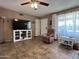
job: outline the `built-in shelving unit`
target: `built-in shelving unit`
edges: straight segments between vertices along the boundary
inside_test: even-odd
[[[13,30],[13,38],[14,42],[21,41],[29,39],[32,39],[32,30]]]

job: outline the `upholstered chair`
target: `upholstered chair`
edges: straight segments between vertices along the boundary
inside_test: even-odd
[[[52,43],[54,41],[55,37],[55,30],[53,29],[48,29],[47,33],[42,36],[43,38],[43,42],[48,43]]]

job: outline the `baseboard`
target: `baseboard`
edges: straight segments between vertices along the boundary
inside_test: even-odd
[[[38,36],[33,36],[36,37],[40,37],[40,35]]]
[[[4,42],[11,42],[12,40],[5,39],[1,41],[0,42],[6,41]]]

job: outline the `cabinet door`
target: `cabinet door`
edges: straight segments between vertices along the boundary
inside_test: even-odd
[[[31,32],[32,31],[28,31],[28,38],[31,38],[32,37]]]
[[[14,42],[19,41],[21,41],[21,32],[17,30],[13,30],[13,38]]]
[[[27,31],[21,31],[21,38],[24,39],[26,38],[26,35]]]

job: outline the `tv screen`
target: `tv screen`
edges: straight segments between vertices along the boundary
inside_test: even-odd
[[[13,23],[13,29],[16,30],[21,30],[28,29],[28,25],[30,25],[28,23],[30,22],[25,20],[20,20],[16,21],[14,19],[12,23]]]

